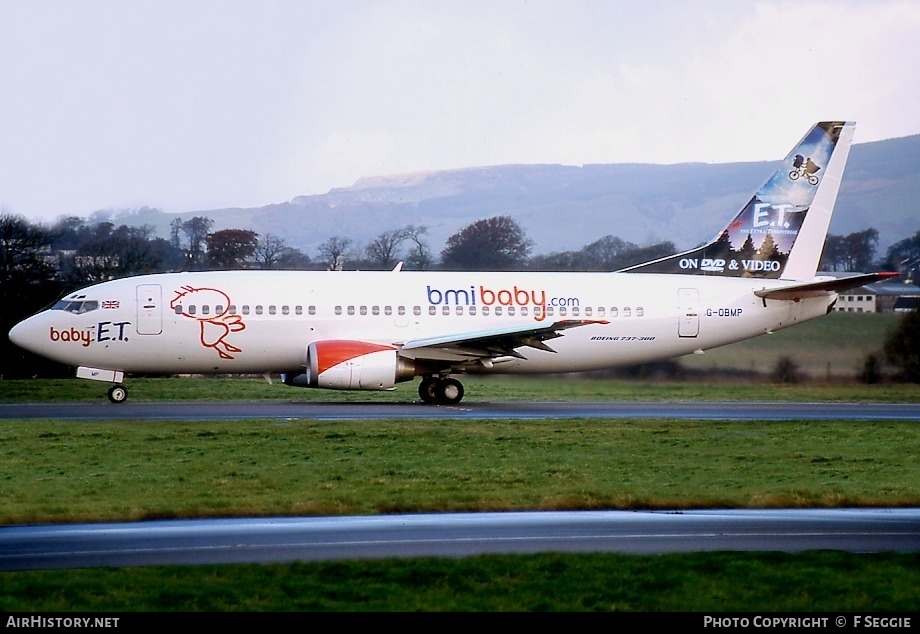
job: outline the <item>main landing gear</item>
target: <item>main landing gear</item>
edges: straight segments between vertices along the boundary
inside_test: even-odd
[[[433,404],[453,405],[459,403],[463,397],[464,393],[464,389],[460,381],[452,378],[430,377],[424,377],[419,386],[419,395],[423,402]]]
[[[125,386],[117,384],[109,388],[107,395],[109,400],[113,403],[123,403],[127,398],[127,390]]]

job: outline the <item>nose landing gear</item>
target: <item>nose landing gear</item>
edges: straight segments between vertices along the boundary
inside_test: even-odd
[[[109,400],[113,403],[123,403],[127,398],[127,390],[125,386],[117,384],[109,388],[107,394]]]

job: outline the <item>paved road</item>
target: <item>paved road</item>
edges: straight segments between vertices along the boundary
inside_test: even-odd
[[[125,566],[283,562],[360,558],[435,556],[457,557],[487,553],[583,552],[658,553],[713,551],[795,551],[829,549],[862,552],[920,552],[920,509],[855,509],[847,510],[729,510],[672,512],[626,511],[471,513],[346,517],[156,521],[133,523],[0,527],[0,571]]]
[[[130,419],[157,420],[234,420],[252,418],[306,419],[325,420],[406,418],[497,419],[574,418],[587,417],[616,418],[676,418],[706,420],[897,420],[920,421],[920,404],[858,403],[666,402],[533,402],[473,403],[454,406],[435,406],[422,404],[374,403],[197,402],[129,402],[116,405],[108,403],[0,404],[0,419],[52,419],[75,420]]]

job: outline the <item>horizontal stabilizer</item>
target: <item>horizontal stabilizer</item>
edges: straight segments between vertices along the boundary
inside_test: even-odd
[[[879,272],[877,273],[863,274],[840,278],[828,278],[806,283],[798,283],[790,285],[755,291],[755,295],[765,299],[788,300],[795,300],[807,295],[832,291],[839,292],[898,276],[899,272]]]

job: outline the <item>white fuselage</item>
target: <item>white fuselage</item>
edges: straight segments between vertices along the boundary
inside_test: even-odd
[[[307,345],[322,340],[352,340],[397,346],[412,340],[485,331],[520,325],[548,325],[561,320],[602,321],[567,330],[547,343],[555,353],[524,346],[517,350],[525,358],[503,357],[468,371],[506,373],[550,373],[590,370],[675,357],[753,337],[824,315],[836,297],[832,292],[795,301],[762,300],[753,291],[780,285],[779,281],[734,278],[631,273],[457,272],[322,272],[248,270],[157,274],[101,283],[67,296],[88,310],[80,314],[62,309],[44,311],[15,326],[10,336],[18,345],[65,364],[137,373],[286,373],[304,370]],[[412,349],[402,354],[411,359]]]

